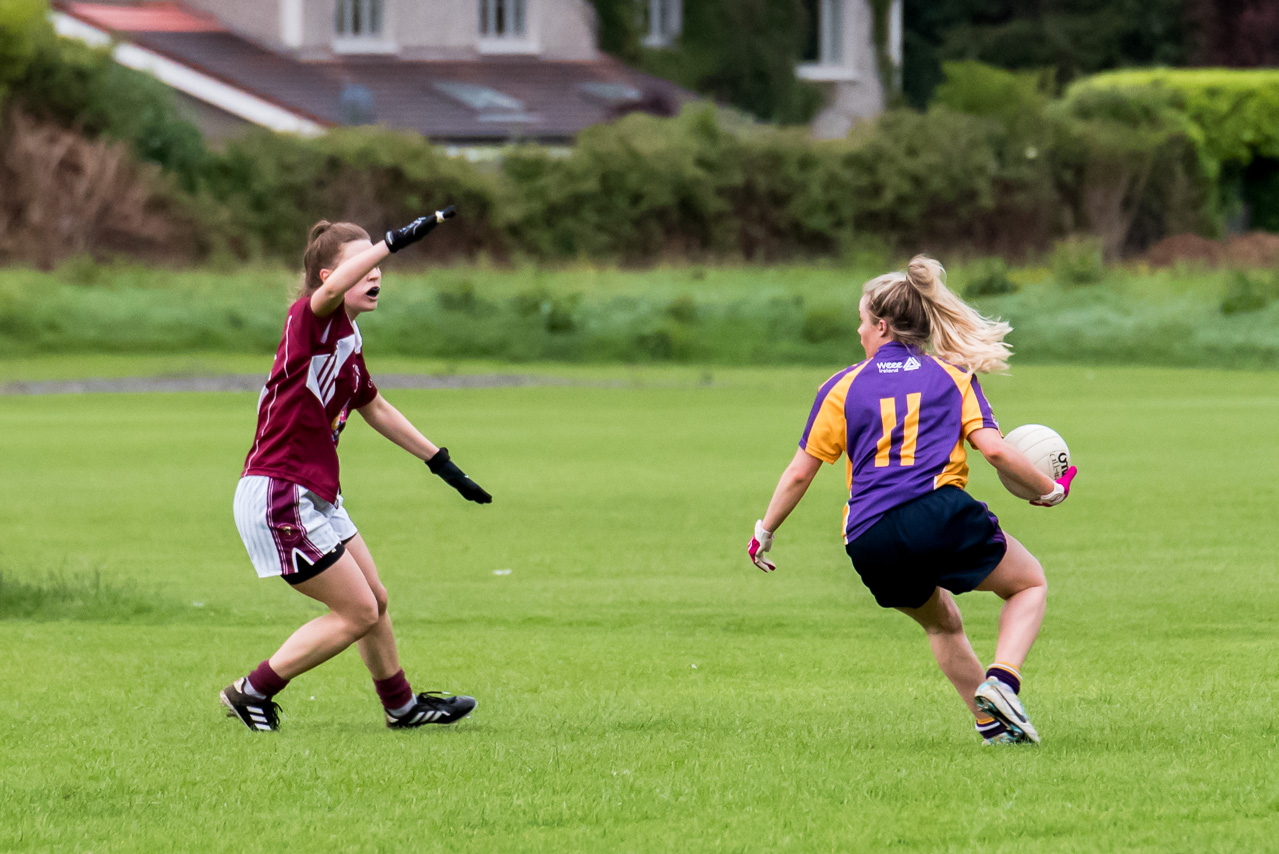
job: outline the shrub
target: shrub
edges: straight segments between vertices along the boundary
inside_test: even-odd
[[[441,308],[446,311],[452,311],[474,316],[487,313],[492,307],[478,295],[474,282],[469,277],[456,282],[442,284],[437,293],[437,300]]]
[[[800,333],[803,340],[812,343],[820,343],[850,337],[856,329],[848,320],[842,308],[834,305],[810,308],[805,314]]]
[[[680,323],[689,324],[696,323],[698,316],[698,308],[694,299],[690,296],[685,295],[677,298],[668,304],[665,310],[665,315],[671,319]]]
[[[1080,81],[1068,90],[1067,98],[1079,97],[1086,92],[1108,90],[1129,93],[1142,90],[1175,94],[1177,106],[1195,127],[1193,138],[1212,169],[1218,169],[1222,163],[1232,161],[1246,165],[1256,156],[1279,158],[1279,69],[1260,69],[1244,70],[1206,68],[1202,69],[1172,69],[1126,70],[1097,75]]]
[[[963,292],[965,297],[995,296],[1016,293],[1019,289],[1009,276],[1006,263],[1000,258],[988,258],[966,266],[963,271],[963,277],[966,282]]]
[[[995,121],[938,107],[922,113],[906,110],[887,111],[873,126],[853,133],[854,149],[845,157],[854,199],[858,200],[853,222],[859,232],[878,235],[896,246],[925,247],[975,246],[991,249],[1040,245],[1056,228],[1056,197],[1047,164],[1007,145],[1008,131]]]
[[[1058,242],[1053,253],[1051,263],[1054,279],[1064,287],[1080,286],[1097,284],[1105,279],[1106,270],[1101,243],[1094,239],[1083,237],[1075,237]]]
[[[1221,313],[1227,316],[1254,312],[1262,310],[1279,295],[1279,277],[1272,275],[1268,278],[1263,278],[1257,274],[1249,274],[1242,271],[1236,271],[1231,274],[1225,294],[1220,304]]]
[[[43,0],[8,0],[0,6],[0,105],[4,102],[10,86],[24,74],[41,43],[52,39],[52,31],[46,19],[47,5]]]
[[[1052,105],[1047,114],[1057,129],[1054,157],[1060,183],[1071,188],[1066,194],[1078,219],[1100,240],[1106,258],[1117,257],[1127,244],[1133,224],[1152,198],[1178,201],[1183,207],[1207,196],[1192,189],[1208,180],[1193,144],[1194,129],[1181,110],[1177,94],[1168,90],[1153,88],[1072,88],[1066,98]],[[1193,211],[1174,208],[1163,215],[1166,221],[1193,216]],[[1167,233],[1157,222],[1147,237],[1152,242]]]
[[[705,105],[689,108],[673,120],[637,114],[584,131],[570,154],[559,158],[534,145],[516,148],[503,160],[502,175],[509,182],[514,240],[523,251],[544,258],[586,257],[648,263],[664,255],[682,258],[735,255],[764,260],[835,251],[852,232],[854,188],[841,154],[848,146],[817,146],[802,133],[734,124]]]
[[[974,61],[943,63],[944,80],[934,92],[932,104],[958,112],[993,119],[1012,131],[1020,131],[1022,136],[1034,135],[1041,130],[1044,110],[1050,99],[1049,89],[1052,81],[1041,72],[1012,72]]]
[[[375,235],[450,203],[457,205],[461,216],[436,238],[428,239],[411,256],[417,262],[471,256],[484,252],[501,255],[508,247],[504,237],[499,183],[464,160],[447,157],[416,134],[361,127],[334,130],[322,137],[306,139],[260,131],[232,144],[211,170],[206,190],[232,212],[231,222],[224,223],[241,254],[264,254],[293,259],[301,255],[309,227],[320,218],[357,221]]]
[[[186,235],[182,212],[175,206],[170,187],[155,165],[135,163],[122,143],[88,140],[74,132],[13,112],[0,128],[0,255],[49,268],[72,256],[81,256],[83,265],[92,256],[101,258],[118,251],[157,258],[167,256],[176,237]]]
[[[179,115],[170,89],[149,75],[117,64],[106,49],[95,49],[75,40],[59,38],[40,39],[21,76],[13,84],[15,102],[28,114],[78,131],[91,138],[104,137],[126,143],[137,157],[159,164],[189,190],[195,189],[208,165],[209,154],[199,130]]]

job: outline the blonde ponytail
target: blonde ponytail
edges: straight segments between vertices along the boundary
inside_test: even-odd
[[[874,317],[885,321],[893,338],[902,343],[928,351],[939,358],[977,373],[1006,372],[1012,348],[1003,340],[1012,329],[1008,323],[983,317],[946,286],[944,269],[937,260],[919,254],[910,260],[906,273],[890,273],[868,281],[862,290],[867,299],[867,310]]]

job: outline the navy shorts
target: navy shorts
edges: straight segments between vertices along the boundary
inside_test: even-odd
[[[957,594],[973,590],[995,569],[1006,553],[1007,543],[997,519],[985,506],[956,486],[943,486],[937,490],[892,509],[871,527],[846,546],[846,550],[862,580],[880,606],[917,608],[926,603],[938,586]]]

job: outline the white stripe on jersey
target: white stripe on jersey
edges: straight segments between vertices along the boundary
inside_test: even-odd
[[[353,334],[337,340],[334,354],[317,355],[311,358],[307,386],[325,407],[332,399],[335,392],[337,377],[345,363],[358,350],[358,335]]]

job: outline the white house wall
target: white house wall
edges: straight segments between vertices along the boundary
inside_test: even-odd
[[[594,9],[587,0],[531,0],[539,5],[541,55],[549,59],[566,60],[591,60],[597,58]]]
[[[874,11],[870,0],[843,0],[843,60],[839,74],[830,74],[826,81],[819,83],[825,95],[825,102],[812,124],[813,134],[819,138],[837,138],[846,136],[857,120],[878,115],[883,110],[885,102],[884,89],[879,78],[879,58],[875,42]]]
[[[476,55],[479,14],[478,0],[391,0],[396,6],[396,38],[406,59],[435,60],[472,58]]]

